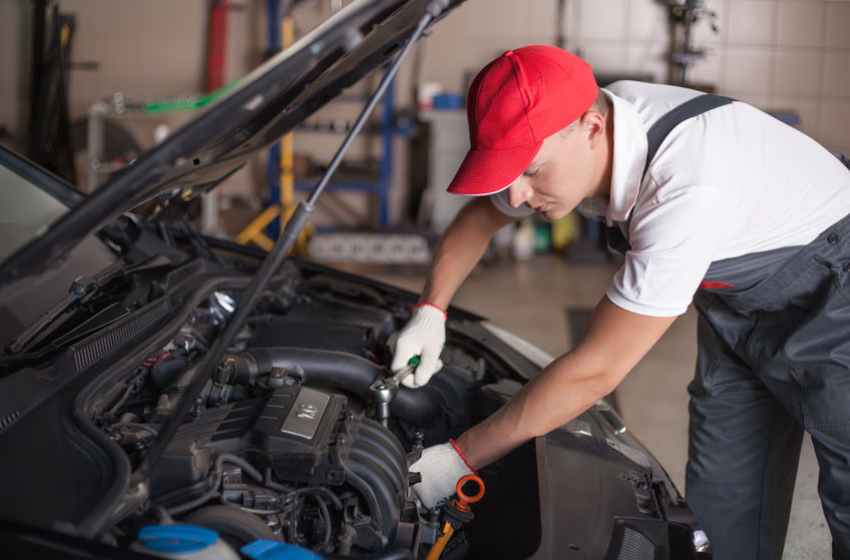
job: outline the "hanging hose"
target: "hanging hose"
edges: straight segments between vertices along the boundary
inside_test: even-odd
[[[320,510],[320,516],[323,520],[322,527],[323,538],[322,539],[321,547],[318,552],[322,553],[326,553],[330,552],[330,540],[332,527],[331,522],[330,513],[322,497],[316,494],[308,495],[318,506]]]
[[[342,502],[329,488],[322,486],[314,486],[310,487],[307,487],[292,491],[287,496],[287,500],[289,500],[291,495],[294,499],[302,495],[319,495],[328,498],[338,510],[342,510],[343,506]]]
[[[322,534],[322,542],[318,545],[314,546],[314,550],[321,553],[327,553],[331,551],[330,543],[332,528],[330,512],[322,496],[322,493],[316,491],[316,487],[303,490],[311,490],[311,492],[303,492],[296,495],[296,499],[303,497],[291,511],[287,531],[287,542],[295,544],[302,544],[298,536],[298,520],[300,517],[307,499],[315,503],[319,510],[319,517],[321,520],[321,525],[320,530]]]

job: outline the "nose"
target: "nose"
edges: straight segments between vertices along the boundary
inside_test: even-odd
[[[533,193],[531,187],[525,177],[523,175],[508,187],[508,199],[509,203],[512,207],[517,208],[522,204],[530,199]]]

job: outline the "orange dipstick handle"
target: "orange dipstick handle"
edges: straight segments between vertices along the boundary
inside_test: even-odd
[[[458,496],[458,500],[453,500],[453,505],[463,512],[469,511],[469,505],[478,501],[484,496],[485,490],[484,484],[481,478],[475,475],[467,475],[458,480],[456,487],[456,492]],[[462,488],[468,482],[476,484],[478,488],[478,492],[471,496],[466,494]]]

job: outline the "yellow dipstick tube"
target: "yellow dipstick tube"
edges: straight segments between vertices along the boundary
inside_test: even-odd
[[[459,498],[444,506],[444,512],[448,518],[446,521],[442,530],[442,535],[432,547],[425,560],[437,560],[441,555],[446,545],[455,531],[461,527],[463,523],[472,519],[472,515],[469,504],[477,502],[483,497],[485,489],[483,481],[478,476],[472,475],[466,475],[459,480],[456,486],[456,491]],[[473,482],[478,485],[479,491],[475,494],[471,496],[464,493],[462,489],[463,485],[468,482]],[[452,521],[458,525],[453,524]]]
[[[446,521],[443,530],[443,534],[432,547],[427,555],[426,560],[437,560],[440,556],[450,538],[454,534],[454,529],[449,521]]]

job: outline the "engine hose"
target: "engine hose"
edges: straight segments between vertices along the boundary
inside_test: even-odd
[[[266,468],[265,472],[265,476],[263,481],[263,485],[268,488],[284,494],[287,494],[293,491],[293,487],[276,482],[271,479],[271,468]]]
[[[311,487],[307,487],[292,491],[290,493],[287,497],[291,496],[296,497],[303,495],[310,495],[323,496],[329,499],[338,510],[342,510],[343,506],[342,501],[328,488],[321,486],[313,486]]]
[[[212,474],[213,482],[210,488],[203,494],[199,497],[187,503],[169,508],[165,509],[167,513],[172,516],[179,516],[185,513],[203,505],[219,493],[218,489],[221,483],[223,476],[222,470],[217,470]]]
[[[295,544],[299,544],[297,525],[307,499],[313,501],[319,508],[322,521],[321,531],[323,536],[318,552],[322,553],[326,553],[330,552],[330,541],[332,529],[330,513],[322,497],[317,493],[309,493],[298,496],[305,498],[298,501],[291,511],[287,531],[287,542]]]
[[[296,503],[290,512],[287,529],[286,542],[293,544],[300,545],[297,535],[297,521],[303,508],[303,501],[296,501]]]
[[[226,463],[234,464],[242,468],[245,473],[261,483],[264,481],[262,475],[244,459],[235,455],[227,453],[221,453],[216,459],[212,475],[213,482],[208,490],[203,494],[197,498],[187,503],[166,509],[166,511],[169,515],[178,516],[203,505],[218,494],[223,478],[223,464]]]
[[[330,541],[332,528],[330,514],[326,504],[320,495],[315,494],[311,494],[307,496],[317,504],[320,510],[323,522],[323,526],[322,530],[323,534],[320,553],[326,553],[330,552]]]
[[[142,430],[151,434],[157,436],[159,432],[152,427],[145,424],[133,422],[117,422],[109,425],[108,430],[126,428],[133,428]]]
[[[244,459],[235,455],[226,453],[223,453],[218,456],[216,461],[217,465],[226,462],[240,467],[247,474],[256,481],[262,484],[264,481],[263,475]]]
[[[306,383],[341,389],[358,395],[365,399],[369,399],[369,389],[373,382],[387,375],[386,369],[360,356],[335,351],[284,347],[250,349],[240,353],[228,355],[223,359],[234,359],[235,369],[232,382],[245,383],[252,378],[269,373],[273,368],[300,367],[304,371]],[[437,423],[442,414],[443,399],[439,394],[428,386],[414,390],[402,385],[390,406],[391,415],[419,426],[428,427]]]

